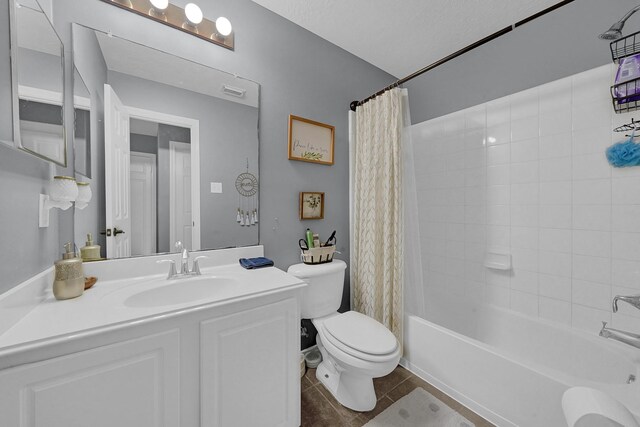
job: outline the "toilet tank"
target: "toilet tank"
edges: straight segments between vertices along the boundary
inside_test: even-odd
[[[340,306],[343,292],[346,263],[341,260],[334,259],[333,262],[318,265],[296,264],[289,267],[287,272],[309,284],[303,291],[301,306],[301,317],[304,319],[313,319],[325,316],[336,312]]]

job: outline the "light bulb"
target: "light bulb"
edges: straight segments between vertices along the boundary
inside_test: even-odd
[[[216,19],[215,23],[216,29],[219,34],[223,36],[228,36],[232,31],[232,26],[230,22],[227,18],[223,17],[220,17]]]
[[[185,13],[186,17],[190,23],[196,25],[202,22],[203,18],[203,13],[199,6],[194,3],[188,3],[185,7]]]
[[[165,10],[168,6],[168,0],[150,0],[150,1],[152,5],[155,9],[160,11]]]

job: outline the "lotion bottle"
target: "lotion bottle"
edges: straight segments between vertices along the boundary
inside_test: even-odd
[[[83,261],[87,261],[98,260],[101,258],[100,253],[101,249],[100,245],[95,245],[92,238],[92,234],[88,232],[87,236],[87,240],[85,246],[81,248],[81,257]]]
[[[82,259],[76,255],[73,242],[65,243],[65,252],[62,259],[55,262],[55,277],[53,285],[53,293],[56,299],[61,300],[74,298],[83,294],[85,282],[82,265]]]

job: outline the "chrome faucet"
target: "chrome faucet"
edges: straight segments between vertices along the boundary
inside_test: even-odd
[[[624,296],[618,295],[613,298],[612,309],[615,314],[618,310],[618,302],[619,300],[625,302],[626,302],[638,309],[640,309],[640,295]]]
[[[167,280],[184,277],[200,276],[201,273],[198,260],[209,257],[203,255],[197,257],[193,260],[192,269],[189,269],[189,259],[190,255],[188,251],[179,240],[175,244],[176,250],[177,248],[181,255],[180,262],[180,270],[176,271],[176,261],[166,259],[157,261],[157,263],[169,263],[170,267]]]
[[[181,264],[179,274],[189,274],[189,254],[188,250],[184,247],[181,241],[177,241],[176,243],[175,241],[175,247],[181,254]]]
[[[603,326],[599,334],[602,337],[615,340],[629,345],[640,349],[640,335],[631,333],[624,331],[616,329],[606,327],[607,322],[602,321]]]
[[[640,349],[640,335],[616,329],[606,327],[607,322],[602,321],[602,328],[599,333],[600,336],[606,338],[615,340],[632,346]],[[613,298],[612,307],[613,314],[618,311],[618,301],[623,301],[633,306],[638,309],[640,309],[640,295],[622,296],[618,295]]]

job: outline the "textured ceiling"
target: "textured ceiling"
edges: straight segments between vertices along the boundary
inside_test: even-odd
[[[482,38],[559,2],[559,0],[338,0],[252,0],[257,3],[397,77],[403,77],[429,64]]]

